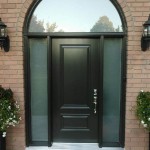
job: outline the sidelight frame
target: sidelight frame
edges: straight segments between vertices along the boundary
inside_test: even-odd
[[[121,8],[121,7],[116,0],[110,0],[115,7],[119,14],[122,22],[123,28],[123,32],[97,32],[99,33],[81,32],[51,33],[47,33],[35,32],[37,33],[28,32],[29,24],[31,18],[34,11],[38,5],[42,0],[33,0],[33,1],[26,15],[23,31],[24,45],[24,81],[25,105],[25,109],[26,131],[26,146],[48,146],[48,147],[52,146],[53,139],[52,134],[52,101],[50,101],[52,94],[52,89],[51,85],[52,81],[52,77],[50,73],[53,67],[49,64],[52,64],[52,60],[51,56],[52,50],[51,44],[52,38],[99,38],[99,43],[100,47],[99,54],[100,73],[99,87],[98,91],[101,91],[103,88],[103,57],[104,43],[104,39],[109,37],[114,38],[122,38],[123,44],[122,42],[121,68],[121,83],[122,83],[121,87],[121,91],[120,96],[121,94],[120,109],[120,133],[119,131],[120,142],[118,143],[103,143],[102,139],[102,135],[103,107],[103,93],[101,92],[97,93],[100,95],[98,106],[98,119],[99,125],[101,124],[100,128],[98,129],[99,133],[98,140],[99,147],[124,147],[125,135],[125,105],[126,97],[125,99],[126,91],[126,69],[127,45],[127,25],[125,17]],[[43,38],[47,39],[47,56],[48,84],[48,106],[49,104],[48,111],[48,132],[51,134],[48,134],[48,142],[38,142],[32,141],[31,128],[31,93],[30,64],[29,42],[30,38]]]
[[[51,73],[50,73],[52,69],[52,60],[51,55],[52,51],[51,46],[51,42],[52,38],[66,38],[64,37],[71,38],[75,37],[78,38],[90,38],[94,35],[87,35],[83,33],[81,37],[76,35],[75,36],[66,34],[65,36],[59,35],[55,36],[50,34],[44,35],[40,35],[36,36],[31,34],[25,37],[26,44],[27,46],[25,50],[25,71],[25,86],[26,94],[28,101],[26,100],[26,141],[27,146],[52,146],[53,139],[52,136],[52,100],[51,102],[52,96],[52,90],[51,86],[52,78]],[[99,147],[107,147],[111,146],[116,147],[124,147],[124,133],[125,111],[125,90],[126,80],[125,67],[126,65],[124,63],[126,54],[124,49],[125,47],[125,43],[126,39],[124,37],[123,32],[121,36],[121,34],[117,35],[104,35],[100,34],[93,37],[95,37],[99,38],[99,44],[100,48],[99,53],[99,61],[100,67],[99,71],[100,77],[98,83],[99,83],[98,92],[99,97],[98,102],[99,100],[98,107],[98,131],[99,131],[98,135],[98,139]],[[122,64],[121,73],[121,84],[122,82],[120,97],[121,97],[120,104],[120,122],[119,127],[120,125],[119,139],[120,139],[119,143],[104,143],[102,139],[102,132],[103,112],[103,93],[99,91],[103,91],[103,57],[104,43],[104,39],[110,37],[121,38],[123,42],[122,47],[122,51],[121,66]],[[48,142],[38,142],[32,141],[31,128],[31,106],[30,104],[31,100],[30,85],[31,87],[30,74],[30,62],[29,43],[29,39],[33,38],[37,39],[36,38],[40,39],[43,38],[47,39],[47,44],[48,42],[47,48],[48,52],[47,53],[47,58],[48,68],[47,66],[48,74],[48,102],[48,132],[51,134],[48,134]]]

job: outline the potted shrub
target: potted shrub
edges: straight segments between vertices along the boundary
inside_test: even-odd
[[[149,136],[150,134],[150,92],[145,92],[142,90],[141,90],[138,95],[137,98],[136,114],[136,115],[140,121],[140,124],[149,132]],[[149,140],[149,150],[150,148],[150,139]],[[150,136],[148,137],[150,138]]]
[[[0,84],[0,150],[5,150],[6,148],[6,134],[7,128],[9,128],[11,126],[16,126],[14,125],[19,124],[19,122],[21,119],[19,115],[19,110],[20,110],[19,106],[15,100],[14,101],[13,93],[11,89],[4,89]]]

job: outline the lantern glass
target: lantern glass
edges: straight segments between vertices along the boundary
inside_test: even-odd
[[[7,37],[7,27],[2,21],[0,17],[0,37],[2,38]]]
[[[9,36],[7,34],[7,25],[5,25],[2,21],[0,17],[0,47],[4,49],[5,52],[8,52],[9,50],[10,45]]]
[[[148,31],[147,27],[145,25],[143,33],[143,37],[147,37]]]
[[[2,37],[6,37],[7,35],[7,29],[4,27],[3,26],[0,30],[0,36]]]
[[[1,36],[4,37],[5,37],[5,31],[3,27],[1,30]]]
[[[147,28],[147,33],[148,35],[146,36],[150,37],[150,24]]]

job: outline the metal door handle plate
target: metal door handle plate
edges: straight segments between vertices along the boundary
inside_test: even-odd
[[[94,96],[94,102],[93,100],[94,106],[94,114],[98,113],[97,112],[97,96]]]

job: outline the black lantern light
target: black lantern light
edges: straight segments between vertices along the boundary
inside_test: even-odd
[[[1,50],[3,48],[6,53],[7,51],[8,53],[10,44],[8,43],[10,43],[9,40],[9,36],[7,34],[7,27],[2,21],[0,17],[0,44]]]
[[[150,47],[150,14],[149,17],[147,21],[143,24],[144,30],[143,28],[143,33],[141,41],[141,47],[143,51],[145,51],[149,49]]]

